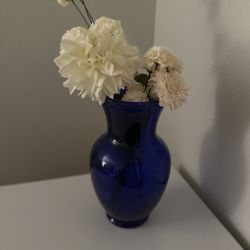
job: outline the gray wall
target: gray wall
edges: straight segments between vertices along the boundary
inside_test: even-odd
[[[186,79],[192,87],[192,94],[189,103],[181,109],[174,112],[165,111],[161,118],[159,131],[169,145],[173,158],[173,164],[181,170],[191,180],[199,192],[227,227],[245,247],[243,249],[250,249],[250,221],[249,217],[250,205],[250,62],[250,0],[192,0],[188,1],[178,0],[173,1],[157,0],[155,43],[172,48],[184,61]]]
[[[59,44],[61,37],[66,30],[82,24],[82,20],[73,7],[61,8],[55,0],[31,1],[33,0],[15,1],[9,0],[1,2],[0,11],[0,152],[0,185],[76,174],[87,172],[89,167],[88,160],[91,146],[95,140],[106,128],[106,123],[102,109],[98,104],[69,95],[67,89],[62,87],[62,81],[53,62],[58,53]],[[87,1],[94,17],[107,16],[121,20],[129,40],[132,44],[136,44],[144,51],[153,44],[155,11],[155,0],[137,0],[133,1],[115,0]]]

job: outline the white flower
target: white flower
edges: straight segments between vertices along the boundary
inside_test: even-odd
[[[121,23],[120,21],[111,19],[106,17],[100,17],[99,19],[94,22],[96,23],[91,24],[90,31],[92,33],[98,34],[98,36],[106,35],[110,35],[113,37],[126,40],[125,39],[124,32],[122,28]]]
[[[170,72],[174,71],[180,73],[182,72],[182,62],[178,57],[174,55],[172,51],[167,48],[156,46],[154,46],[147,51],[144,56],[144,62],[145,68],[152,72],[159,71]]]
[[[122,101],[133,102],[145,102],[149,101],[147,94],[144,87],[139,83],[135,83],[128,86],[128,90],[124,96],[123,95]]]
[[[147,88],[147,90],[151,99],[154,99],[159,101],[160,106],[166,106],[171,109],[175,109],[180,107],[184,103],[185,103],[188,97],[190,88],[184,81],[182,75],[182,62],[178,57],[174,55],[172,51],[167,48],[156,46],[147,51],[144,57],[144,62],[145,68],[151,72],[151,76]]]
[[[182,104],[186,102],[189,95],[190,88],[184,81],[181,74],[174,72],[170,73],[170,74],[165,72],[159,71],[160,72],[153,73],[149,81],[148,90],[150,98],[154,99],[159,101],[160,106],[166,106],[170,108],[170,109],[174,109],[178,108],[182,106]]]
[[[58,3],[64,7],[66,7],[69,3],[71,0],[57,0]]]
[[[63,77],[67,79],[64,83],[65,87],[69,88],[71,95],[75,90],[79,90],[79,94],[83,99],[87,94],[92,100],[96,100],[101,104],[104,102],[107,96],[111,98],[125,85],[131,84],[134,80],[134,75],[140,65],[139,50],[135,47],[129,46],[126,41],[122,36],[115,36],[105,30],[100,24],[100,20],[96,20],[96,25],[92,24],[91,29],[87,30],[81,27],[74,28],[69,31],[62,37],[60,55],[55,60],[55,62],[60,69],[59,71]],[[113,26],[119,26],[119,21],[112,20]],[[112,26],[108,25],[107,29]]]

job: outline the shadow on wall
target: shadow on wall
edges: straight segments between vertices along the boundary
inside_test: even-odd
[[[216,112],[213,126],[208,132],[204,138],[201,149],[200,162],[200,167],[201,183],[205,192],[209,192],[210,197],[214,200],[209,200],[213,207],[220,207],[224,209],[224,213],[229,214],[233,213],[237,206],[240,202],[242,193],[246,182],[245,177],[247,169],[246,155],[244,155],[244,148],[245,138],[250,122],[250,114],[249,109],[250,105],[249,86],[250,81],[247,77],[247,73],[250,69],[249,65],[250,59],[249,46],[241,42],[242,39],[238,41],[231,39],[230,34],[225,32],[225,29],[218,24],[220,1],[214,0],[209,2],[210,14],[210,18],[209,22],[216,31],[214,52],[215,66],[213,74],[217,77],[216,102]],[[222,212],[218,210],[218,215]]]
[[[244,185],[244,178],[247,166],[244,157],[244,152],[243,150],[245,134],[246,134],[250,118],[248,109],[250,105],[246,82],[241,77],[244,71],[244,65],[238,63],[234,56],[234,52],[237,53],[236,57],[243,57],[247,54],[243,49],[239,49],[236,45],[230,46],[231,54],[226,56],[223,65],[217,67],[220,72],[218,78],[218,86],[216,92],[216,115],[214,125],[206,135],[203,142],[201,157],[201,163],[200,161],[202,182],[206,191],[209,186],[218,187],[212,189],[217,191],[215,197],[221,198],[217,202],[222,202],[229,210],[233,210],[239,201],[241,192]],[[223,190],[221,187],[221,182],[223,185]]]

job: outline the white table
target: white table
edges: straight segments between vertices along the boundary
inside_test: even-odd
[[[141,227],[134,229],[124,229],[114,226],[107,220],[103,210],[95,195],[91,184],[89,175],[85,175],[45,181],[0,187],[0,250],[124,250],[221,250],[231,250],[242,249],[216,218],[191,189],[176,171],[172,170],[171,177],[164,196],[146,223]]]

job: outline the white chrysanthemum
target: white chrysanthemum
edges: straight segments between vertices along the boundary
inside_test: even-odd
[[[156,46],[154,46],[147,51],[144,56],[144,65],[149,71],[154,72],[159,71],[170,72],[174,71],[180,73],[182,72],[182,62],[172,51],[167,48]]]
[[[57,0],[58,3],[64,7],[66,7],[69,3],[71,0]]]
[[[104,102],[107,96],[113,98],[114,93],[119,93],[119,90],[126,84],[131,84],[134,80],[134,75],[138,68],[140,63],[139,52],[137,48],[128,45],[125,39],[119,36],[114,36],[108,32],[98,32],[99,29],[93,25],[91,30],[80,27],[74,28],[69,31],[62,37],[60,53],[60,56],[55,59],[55,62],[60,69],[59,71],[63,77],[68,79],[64,83],[65,87],[69,88],[71,94],[76,90],[80,91],[79,95],[83,98],[87,95],[93,100],[97,100],[101,104]],[[97,26],[99,25],[99,21],[97,20]]]
[[[144,87],[139,83],[135,83],[128,86],[128,89],[124,96],[123,95],[122,101],[133,102],[145,102],[149,101],[147,94]]]
[[[149,81],[148,89],[150,98],[154,99],[159,101],[160,106],[166,106],[170,108],[172,111],[172,109],[176,109],[182,106],[182,104],[186,102],[189,95],[190,88],[184,81],[181,74],[174,72],[170,73],[170,74],[165,72],[159,71],[160,72],[153,73]]]
[[[99,34],[97,35],[100,36],[107,34],[105,35],[110,35],[114,37],[118,37],[120,39],[125,39],[124,32],[122,28],[121,23],[119,20],[115,20],[105,17],[100,17],[99,19],[94,22],[96,23],[91,24],[90,28],[89,29],[91,33]]]

